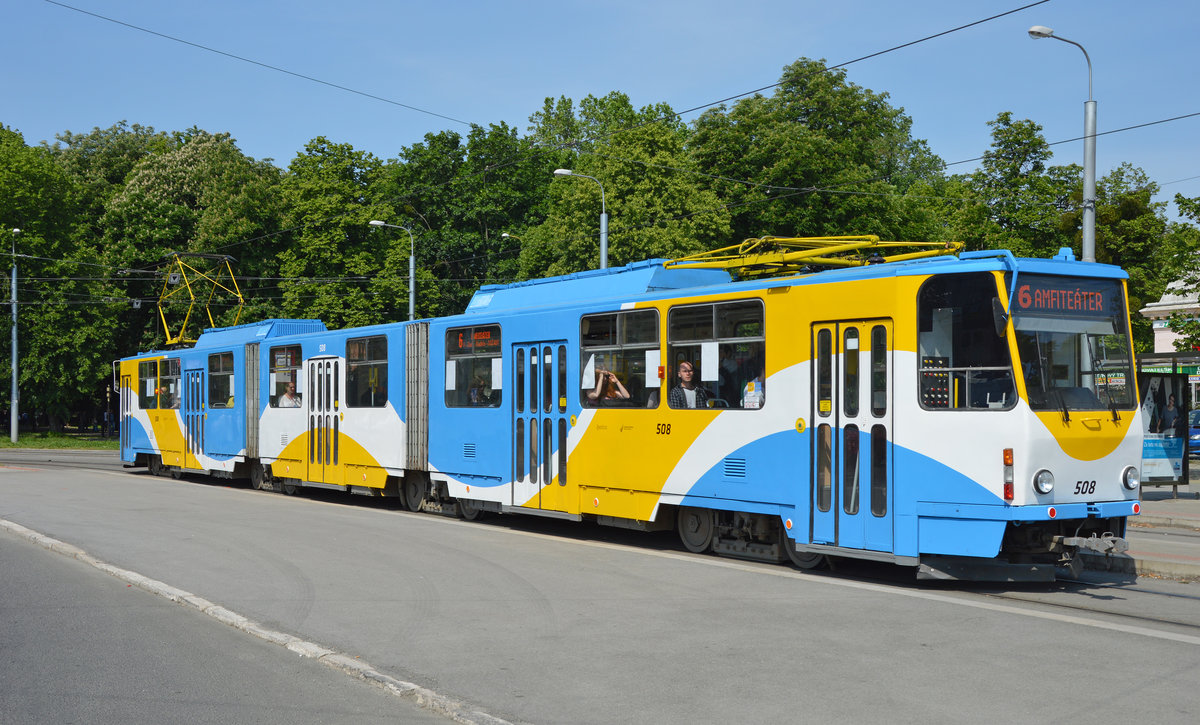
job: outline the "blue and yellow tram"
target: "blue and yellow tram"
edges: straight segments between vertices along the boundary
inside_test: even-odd
[[[533,514],[648,530],[675,528],[687,550],[816,567],[830,556],[873,559],[914,567],[922,578],[1052,579],[1056,567],[1079,563],[1078,551],[1122,552],[1127,517],[1138,513],[1141,439],[1123,271],[1112,266],[1077,262],[1065,249],[1056,259],[1018,259],[1003,251],[887,262],[782,277],[736,281],[724,270],[651,261],[479,290],[462,315],[330,332],[317,321],[279,320],[206,331],[193,348],[140,355],[119,361],[122,460],[165,475],[193,471],[250,480],[255,487],[320,487],[401,498],[409,508],[454,511],[469,519],[487,512]]]

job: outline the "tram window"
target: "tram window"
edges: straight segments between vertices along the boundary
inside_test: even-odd
[[[658,310],[636,310],[583,316],[580,322],[580,402],[583,407],[657,407],[660,395],[661,381],[657,378],[660,358]],[[560,380],[565,384],[565,362],[560,359]]]
[[[159,400],[158,407],[164,409],[180,409],[180,359],[164,359],[159,362]]]
[[[667,399],[673,407],[760,409],[765,403],[765,330],[763,304],[759,299],[676,307],[670,310],[668,321],[668,372],[671,389]],[[694,372],[692,378],[697,394],[695,407],[681,384],[680,367],[685,362],[690,363]]]
[[[537,483],[539,466],[538,459],[538,438],[539,434],[537,418],[529,418],[529,477],[531,483]],[[545,424],[549,424],[548,419]]]
[[[887,428],[882,425],[873,425],[871,431],[871,464],[870,481],[871,511],[874,516],[879,517],[885,516],[888,510],[887,493],[888,468],[887,457]]]
[[[209,356],[209,372],[208,395],[210,408],[228,408],[234,406],[234,361],[232,353],[219,353]]]
[[[445,404],[449,407],[500,407],[503,387],[501,329],[498,324],[449,329],[446,333],[446,377]],[[522,387],[524,383],[523,355],[525,351],[520,349],[518,361],[518,386]],[[535,349],[531,351],[531,358],[537,356]],[[518,401],[519,410],[524,401]]]
[[[514,394],[516,401],[517,412],[520,413],[524,411],[524,400],[525,368],[525,352],[524,348],[517,348],[515,359],[516,373],[516,389]]]
[[[555,371],[550,347],[546,345],[543,349],[543,401],[544,412],[548,413],[552,411],[553,399],[553,383]]]
[[[818,427],[817,436],[817,508],[823,512],[828,512],[831,506],[832,490],[832,430],[830,424],[824,423]]]
[[[871,368],[870,372],[871,400],[871,411],[873,416],[882,417],[886,414],[888,401],[888,360],[887,353],[888,338],[886,326],[878,325],[872,328],[871,339]]]
[[[565,412],[566,408],[567,371],[566,370],[566,345],[559,345],[557,362],[558,370],[558,412]]]
[[[516,470],[515,477],[519,482],[525,478],[524,445],[525,438],[524,425],[524,418],[519,417],[516,419],[515,452],[515,458]]]
[[[536,346],[529,348],[530,369],[529,374],[529,413],[535,413],[538,411],[539,359],[538,349]]]
[[[843,508],[846,513],[852,515],[857,514],[859,509],[860,486],[859,463],[859,438],[860,432],[857,425],[849,425],[844,428],[843,441],[843,467],[842,471],[843,485]]]
[[[558,421],[558,474],[560,486],[565,486],[567,482],[567,424],[566,419],[560,417]]]
[[[158,384],[158,364],[154,361],[146,361],[138,363],[138,404],[140,409],[154,409],[158,407],[158,396],[157,392]]]
[[[1016,402],[1011,359],[1006,338],[997,334],[992,301],[998,294],[995,278],[990,272],[935,276],[923,284],[918,296],[918,348],[919,402],[925,409],[1011,409]]]
[[[859,408],[859,328],[851,327],[845,330],[843,341],[843,404],[845,415],[852,417],[857,416]]]
[[[269,401],[271,407],[287,407],[298,408],[302,407],[302,392],[299,385],[299,374],[301,363],[301,347],[297,346],[276,347],[269,350],[269,374],[270,396]],[[292,394],[288,395],[290,389]]]
[[[1016,294],[1010,303],[1013,330],[1030,406],[1033,410],[1132,410],[1137,402],[1132,383],[1134,375],[1123,285],[1120,280],[1079,278],[1032,274],[1018,276]]]
[[[823,417],[828,417],[832,412],[832,352],[831,331],[827,329],[820,329],[817,336],[817,366],[818,414]]]
[[[388,357],[387,338],[383,336],[348,339],[346,343],[346,369],[347,407],[385,407],[388,400]]]

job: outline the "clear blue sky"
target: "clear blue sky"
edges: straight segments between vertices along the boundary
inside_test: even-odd
[[[505,121],[523,131],[546,97],[626,92],[636,106],[664,102],[681,111],[776,83],[782,67],[802,56],[843,63],[1024,6],[1034,0],[739,0],[485,1],[315,0],[61,0],[76,10],[43,0],[4,0],[1,12],[0,122],[23,133],[27,143],[51,142],[62,131],[84,132],[125,120],[168,132],[192,127],[231,134],[246,154],[284,166],[319,134],[387,159],[430,132]],[[1040,123],[1051,143],[1082,136],[1088,72],[1083,53],[1068,43],[1028,38],[1029,25],[1045,25],[1086,47],[1093,61],[1100,133],[1200,111],[1200,63],[1197,57],[1200,5],[1194,0],[1052,0],[1028,9],[847,66],[849,80],[889,97],[914,120],[914,132],[948,163],[977,158],[990,144],[988,121],[1005,110]],[[1158,199],[1200,195],[1200,116],[1098,138],[1098,175],[1126,161],[1142,168],[1164,188]],[[1054,146],[1054,163],[1082,163],[1082,141]],[[239,60],[230,54],[388,100],[378,100]],[[166,35],[227,53],[223,55],[162,37]],[[970,171],[976,163],[951,165],[950,172]],[[78,10],[143,28],[132,29]]]

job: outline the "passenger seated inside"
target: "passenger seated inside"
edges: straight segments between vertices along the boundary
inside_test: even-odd
[[[596,381],[595,387],[586,394],[590,406],[611,405],[619,401],[629,400],[630,394],[615,373],[598,368],[595,373]]]
[[[709,408],[708,401],[711,396],[706,388],[695,383],[696,369],[691,361],[680,361],[677,372],[679,383],[668,392],[668,403],[671,408]]]

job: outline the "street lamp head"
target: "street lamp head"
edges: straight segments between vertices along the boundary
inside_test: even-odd
[[[14,235],[22,232],[22,230],[18,228],[14,228],[11,230]]]
[[[1053,37],[1053,30],[1048,27],[1040,25],[1035,25],[1029,28],[1028,33],[1029,36],[1034,39],[1048,38]]]
[[[368,222],[370,226],[377,226],[375,227],[387,226],[387,224],[380,220],[372,220]]]
[[[555,170],[554,173],[555,176],[573,176],[573,170],[560,168]]]

